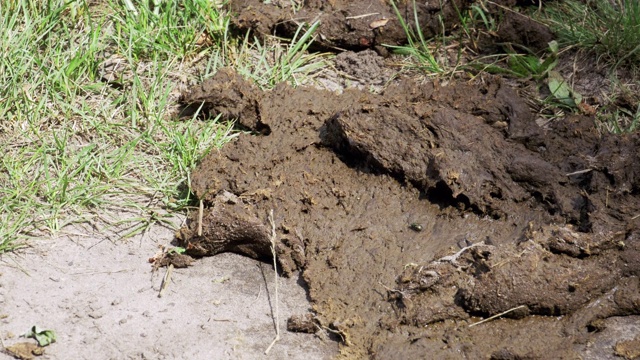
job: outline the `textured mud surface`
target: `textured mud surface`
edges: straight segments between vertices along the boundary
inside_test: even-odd
[[[406,42],[406,36],[393,8],[387,1],[367,1],[363,0],[349,1],[338,0],[324,1],[313,0],[304,2],[300,10],[295,13],[291,7],[291,1],[276,1],[266,2],[258,0],[241,0],[230,2],[230,9],[238,15],[234,19],[234,23],[240,31],[253,30],[258,34],[275,34],[292,37],[301,23],[320,21],[318,45],[330,49],[343,49],[360,50],[376,47],[383,52],[382,44],[399,45]],[[458,18],[458,11],[462,11],[471,2],[467,0],[454,0],[438,3],[427,2],[417,5],[416,15],[426,37],[431,37],[441,31],[443,23],[449,26],[456,23]],[[409,25],[415,23],[413,2],[398,2],[398,10]]]
[[[387,49],[382,45],[401,45],[407,42],[406,34],[393,6],[387,1],[344,1],[340,0],[322,1],[315,0],[301,1],[302,5],[298,11],[294,11],[291,0],[264,1],[256,0],[240,0],[229,3],[230,10],[237,15],[232,21],[241,34],[249,30],[258,35],[277,35],[292,38],[301,24],[319,21],[318,37],[315,44],[323,49],[336,51],[374,49],[382,54],[388,54]],[[545,50],[553,36],[547,27],[508,9],[515,5],[531,5],[532,1],[498,0],[487,4],[486,11],[502,19],[496,31],[480,33],[474,50],[489,54],[497,49],[496,43],[514,43],[536,51]],[[424,2],[396,1],[397,11],[408,26],[413,27],[416,23],[416,17],[425,38],[430,38],[460,27],[460,15],[474,2],[469,0],[453,0],[451,1],[428,1]]]
[[[505,359],[540,358],[632,358],[637,350],[640,307],[640,154],[640,136],[599,135],[594,129],[594,118],[572,115],[551,123],[541,123],[525,100],[500,77],[480,76],[473,82],[422,82],[395,76],[371,48],[386,55],[380,44],[402,44],[406,39],[391,7],[384,2],[308,1],[294,14],[288,1],[232,1],[237,29],[291,37],[301,22],[321,21],[316,44],[324,49],[365,51],[338,53],[335,62],[338,78],[329,80],[347,89],[331,92],[306,87],[293,89],[285,85],[264,93],[228,69],[183,95],[185,107],[203,107],[206,115],[237,119],[238,127],[250,131],[218,152],[209,154],[191,176],[193,191],[206,204],[201,223],[195,213],[175,237],[194,258],[230,251],[265,260],[271,258],[271,224],[267,215],[273,210],[280,267],[284,275],[302,273],[314,311],[288,319],[291,332],[329,332],[341,343],[341,354],[348,358],[482,358]],[[492,2],[487,10],[502,18],[496,32],[478,35],[474,44],[481,53],[490,53],[506,42],[540,51],[554,38],[547,28],[505,8],[522,2],[509,0]],[[417,4],[417,13],[426,37],[441,31],[439,19],[447,30],[459,27],[457,12],[470,4],[462,0],[431,8],[428,3]],[[412,24],[413,8],[409,3],[400,3],[399,12]],[[372,87],[385,90],[372,95]]]
[[[278,259],[285,274],[302,271],[319,325],[338,333],[344,356],[391,358],[465,356],[472,358],[574,357],[585,352],[584,345],[599,339],[598,324],[607,318],[637,315],[640,311],[639,279],[640,265],[638,218],[640,212],[638,136],[600,136],[593,131],[592,118],[569,117],[545,130],[537,126],[525,102],[498,78],[485,78],[484,83],[418,84],[402,78],[379,95],[350,89],[339,95],[312,88],[293,89],[283,84],[271,92],[261,92],[229,70],[223,70],[185,96],[185,104],[203,104],[207,112],[237,119],[242,128],[254,130],[207,157],[192,175],[192,189],[206,203],[202,236],[197,236],[197,213],[177,236],[195,257],[231,250],[253,257],[269,257],[270,226],[266,215],[273,209],[278,239]],[[507,311],[506,318],[468,327],[476,320]]]

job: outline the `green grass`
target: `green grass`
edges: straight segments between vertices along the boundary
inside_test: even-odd
[[[140,233],[156,222],[168,225],[167,211],[183,211],[192,201],[188,187],[190,172],[207,152],[234,138],[232,124],[216,121],[176,120],[178,97],[182,88],[211,76],[222,66],[234,65],[265,87],[273,87],[279,81],[295,82],[322,65],[319,56],[302,54],[313,38],[314,25],[302,31],[278,58],[266,60],[278,43],[268,46],[231,38],[228,31],[229,19],[220,9],[220,1],[202,0],[179,1],[163,0],[158,6],[139,0],[130,2],[136,12],[127,8],[123,2],[112,0],[86,2],[81,0],[14,0],[0,2],[0,136],[0,150],[4,155],[0,164],[0,254],[21,245],[24,239],[55,234],[70,224],[86,222],[97,228],[113,227],[124,237]],[[121,66],[118,80],[108,84],[100,75],[104,60],[116,56]],[[259,66],[250,66],[256,55],[265,59]]]
[[[447,29],[443,19],[438,15],[441,32],[429,38],[423,33],[417,9],[418,4],[414,0],[407,5],[412,9],[411,14],[412,19],[405,19],[397,5],[404,2],[390,1],[396,16],[407,38],[407,43],[403,45],[383,45],[396,54],[406,56],[408,61],[404,64],[404,68],[411,68],[419,70],[428,76],[452,76],[457,73],[469,70],[495,68],[476,60],[471,63],[463,63],[468,60],[463,58],[463,54],[468,44],[470,48],[477,50],[477,37],[483,32],[492,32],[496,30],[496,21],[487,12],[482,2],[473,3],[467,8],[455,8],[459,22],[453,29]],[[506,73],[514,73],[507,69]],[[452,57],[452,51],[456,52]]]
[[[616,90],[612,96],[608,99],[609,105],[600,111],[597,115],[601,129],[618,134],[635,132],[640,129],[640,98],[637,93],[632,87],[619,81],[614,81],[612,85]]]
[[[616,109],[612,114],[604,115],[602,117],[602,121],[610,132],[618,134],[636,132],[640,127],[640,103],[634,111],[621,108]]]
[[[548,2],[543,8],[542,19],[549,24],[557,34],[561,46],[575,46],[590,52],[594,52],[598,57],[609,64],[614,68],[623,65],[638,69],[640,62],[640,2],[633,0],[593,0],[585,2],[574,0],[556,2]]]
[[[415,67],[431,75],[437,75],[445,72],[445,66],[437,59],[436,55],[440,42],[427,39],[423,33],[420,24],[416,4],[414,0],[412,5],[413,7],[414,26],[411,26],[404,18],[398,8],[395,1],[391,1],[396,17],[401,25],[407,37],[407,44],[400,46],[382,44],[397,54],[402,55],[406,55],[413,59]],[[438,45],[434,49],[434,44]]]
[[[635,96],[630,96],[632,102],[624,106],[617,106],[615,99],[627,93],[635,93],[634,89],[639,85],[638,76],[640,69],[640,2],[633,0],[590,0],[585,2],[573,0],[560,2],[548,2],[537,16],[540,20],[548,24],[557,35],[559,44],[566,48],[573,48],[595,55],[599,62],[609,68],[612,85],[608,92],[608,102],[598,112],[599,123],[610,132],[619,133],[638,131],[640,117],[640,103]]]
[[[317,20],[306,28],[306,23],[299,26],[292,39],[284,46],[280,46],[279,41],[287,41],[279,38],[276,43],[272,41],[269,45],[262,44],[256,39],[252,42],[246,37],[237,56],[228,65],[233,66],[243,77],[251,79],[263,89],[272,89],[280,82],[291,82],[295,87],[303,81],[307,81],[314,73],[326,66],[325,60],[330,54],[318,53],[309,54],[307,50],[314,40],[314,34],[320,24]]]

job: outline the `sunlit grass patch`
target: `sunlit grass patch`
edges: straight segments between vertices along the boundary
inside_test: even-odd
[[[318,71],[326,66],[326,60],[331,56],[326,53],[309,53],[308,50],[314,40],[316,31],[320,24],[318,21],[311,24],[301,23],[291,41],[277,38],[267,38],[262,42],[255,37],[251,42],[248,34],[238,48],[236,53],[228,57],[227,66],[232,66],[242,76],[252,80],[263,89],[270,89],[282,82],[287,82],[295,86],[306,81]]]
[[[150,58],[169,59],[175,56],[184,57],[191,55],[206,41],[215,41],[220,40],[228,25],[228,17],[223,16],[218,10],[220,6],[219,1],[203,0],[179,1],[158,1],[156,5],[149,6],[149,1],[132,0],[133,8],[123,7],[120,1],[109,0],[108,4],[109,10],[108,18],[113,25],[112,33],[109,37],[121,54],[134,59]]]
[[[98,221],[107,210],[139,213],[141,204],[151,204],[142,218],[135,217],[130,221],[147,226],[163,218],[154,215],[153,208],[180,209],[189,204],[188,180],[190,172],[203,155],[233,138],[231,124],[222,124],[216,121],[173,120],[176,73],[186,73],[185,62],[197,56],[221,56],[214,46],[225,37],[228,20],[212,1],[165,1],[157,8],[150,8],[147,2],[135,2],[137,13],[128,10],[116,1],[94,2],[53,0],[45,2],[24,0],[0,3],[0,103],[0,151],[4,152],[0,166],[0,252],[10,250],[24,238],[55,233],[71,223]],[[125,60],[123,71],[130,75],[116,85],[101,78],[100,69],[106,53],[117,54]]]

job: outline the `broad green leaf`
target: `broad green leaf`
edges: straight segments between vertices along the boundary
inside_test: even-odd
[[[20,336],[27,338],[31,338],[35,339],[38,343],[38,345],[43,347],[51,344],[56,342],[56,335],[53,330],[41,329],[35,324],[30,330]]]
[[[571,106],[575,106],[576,104],[571,96],[571,89],[569,85],[562,76],[561,74],[556,71],[550,71],[548,79],[548,87],[552,95],[559,101],[567,105]]]
[[[547,58],[544,61],[540,66],[540,69],[539,74],[542,76],[554,69],[558,62],[556,55],[552,55]]]

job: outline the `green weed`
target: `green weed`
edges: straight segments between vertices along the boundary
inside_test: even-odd
[[[558,62],[558,50],[559,50],[557,42],[553,41],[549,43],[549,51],[547,56],[543,61],[540,57],[533,54],[519,54],[513,51],[509,52],[507,56],[507,66],[517,77],[531,77],[536,80],[540,80],[548,76],[548,75],[556,66]]]
[[[630,110],[621,108],[616,109],[614,113],[608,116],[604,116],[604,120],[607,124],[611,132],[620,134],[621,133],[628,133],[637,131],[640,127],[640,103],[634,111]]]

